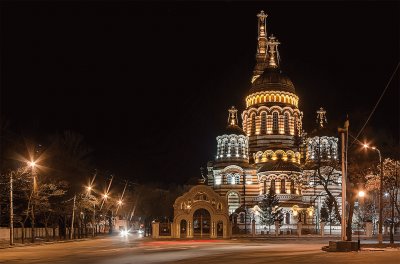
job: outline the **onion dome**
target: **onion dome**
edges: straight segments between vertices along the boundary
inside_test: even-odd
[[[253,80],[252,85],[250,90],[250,94],[263,91],[283,91],[293,93],[295,93],[295,88],[291,80],[287,76],[283,74],[279,67],[279,59],[277,46],[281,43],[272,35],[270,35],[268,43],[268,52],[269,54],[268,59],[268,63],[262,74],[258,77]]]
[[[283,74],[279,68],[266,68],[263,73],[253,82],[250,90],[250,94],[263,91],[284,91],[292,93],[295,93],[295,88],[291,80],[287,76]]]
[[[238,124],[237,109],[233,106],[228,110],[229,114],[228,119],[228,124],[225,130],[224,131],[225,134],[229,135],[231,134],[242,135],[246,136],[246,135],[242,128],[240,128]]]
[[[244,131],[238,125],[237,109],[233,107],[227,111],[229,111],[228,120],[228,124],[225,130],[223,135],[217,137],[218,144],[217,149],[216,161],[231,162],[239,161],[240,162],[248,162],[248,139]]]

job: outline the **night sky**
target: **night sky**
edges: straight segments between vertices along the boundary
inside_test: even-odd
[[[328,121],[342,123],[349,112],[352,133],[356,134],[377,101],[399,61],[399,24],[400,4],[395,2],[333,2],[329,3],[305,2],[255,2],[251,3],[225,2],[130,2],[48,2],[2,2],[1,14],[1,116],[9,121],[11,128],[15,133],[37,137],[70,129],[84,135],[86,142],[94,149],[93,158],[99,168],[113,172],[117,177],[146,182],[151,181],[185,183],[190,177],[200,177],[200,167],[213,159],[216,149],[216,138],[226,125],[228,108],[234,104],[241,112],[244,108],[244,98],[249,90],[257,43],[257,13],[262,9],[268,14],[267,23],[268,34],[272,33],[280,40],[281,69],[293,80],[304,116],[303,123],[307,131],[314,127],[317,109],[322,106],[327,109]],[[397,73],[368,125],[375,131],[382,131],[399,141],[399,74]]]

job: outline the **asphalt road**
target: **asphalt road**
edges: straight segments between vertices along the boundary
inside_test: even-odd
[[[244,240],[211,240],[157,241],[135,237],[125,238],[115,237],[84,241],[17,247],[6,249],[0,249],[0,262],[9,264],[20,263],[28,264],[35,263],[45,264],[50,263],[68,263],[77,264],[84,263],[109,264],[158,263],[168,263],[191,264],[204,263],[208,264],[215,263],[244,263],[248,264],[259,263],[317,263],[321,264],[338,263],[383,263],[388,264],[393,263],[400,264],[400,249],[392,249],[379,250],[373,249],[347,253],[325,252],[320,248],[328,244],[328,240],[310,238],[306,239],[273,239],[248,241]]]

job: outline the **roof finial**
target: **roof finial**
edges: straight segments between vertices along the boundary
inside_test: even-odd
[[[258,15],[257,13],[258,21],[258,48],[257,53],[260,54],[264,54],[266,53],[267,41],[266,24],[266,20],[267,14],[266,15],[262,9],[261,11]]]
[[[233,126],[238,125],[237,109],[233,106],[227,111],[229,112],[228,121],[228,126]]]
[[[269,58],[268,67],[271,68],[277,68],[279,63],[277,58],[274,54],[278,54],[278,45],[281,43],[271,34],[270,38],[269,36],[268,47]]]
[[[258,15],[257,13],[258,23],[258,41],[257,45],[256,64],[253,73],[252,82],[260,76],[264,70],[266,66],[267,52],[267,42],[268,44],[267,36],[266,23],[267,13],[266,15],[262,9],[261,11]]]
[[[327,123],[326,112],[321,106],[320,109],[316,111],[317,115],[317,123],[319,123],[319,127],[322,128],[325,126],[323,125]]]

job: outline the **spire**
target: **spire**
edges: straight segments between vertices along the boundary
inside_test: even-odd
[[[257,13],[258,23],[258,42],[257,46],[256,63],[253,73],[252,82],[261,75],[264,70],[266,66],[267,52],[267,45],[268,41],[267,38],[266,23],[267,13],[266,15],[262,9],[261,11],[258,15]]]
[[[280,43],[272,34],[269,38],[268,45],[268,54],[269,58],[268,63],[268,68],[277,68],[279,67],[279,63],[278,56],[279,58],[278,50],[278,46]]]
[[[258,44],[257,55],[264,55],[265,57],[267,45],[266,23],[266,21],[267,13],[266,15],[262,9],[261,11],[258,15],[257,13],[258,23]]]
[[[320,109],[316,111],[317,115],[317,120],[315,121],[319,124],[319,128],[323,128],[325,123],[326,125],[327,123],[326,112],[321,106]]]
[[[229,113],[228,118],[228,126],[237,126],[238,124],[237,109],[233,106],[232,105],[231,109],[228,110]]]

